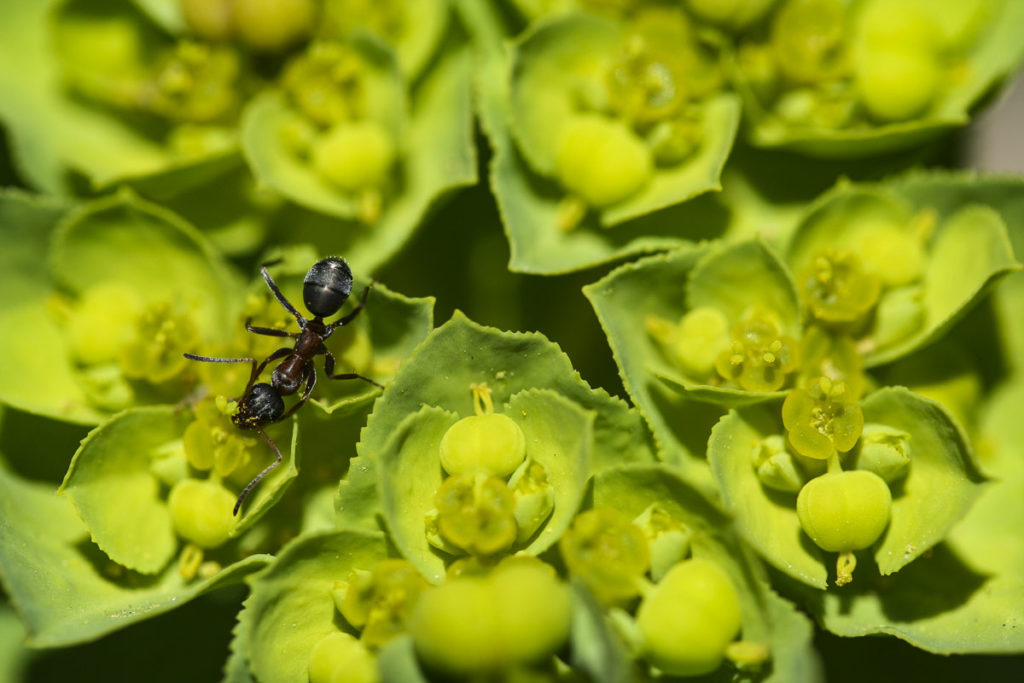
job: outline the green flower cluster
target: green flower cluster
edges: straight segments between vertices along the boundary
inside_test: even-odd
[[[957,159],[948,130],[964,125],[1021,59],[1022,2],[999,0],[7,0],[0,4],[0,612],[0,681],[92,673],[133,680],[168,641],[187,649],[162,665],[175,680],[356,682],[737,680],[761,683],[816,683],[861,663],[854,637],[887,635],[909,643],[878,681],[922,677],[951,665],[937,654],[1024,654],[1024,510],[1021,406],[1024,402],[1024,179],[918,166]],[[320,319],[310,267],[331,255],[347,261],[355,281],[319,294],[339,299],[337,314]],[[1002,679],[1003,659],[974,656],[970,678]]]

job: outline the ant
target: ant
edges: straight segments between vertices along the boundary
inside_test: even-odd
[[[252,318],[246,319],[246,331],[261,335],[295,338],[294,348],[281,347],[259,363],[253,358],[217,358],[185,353],[186,358],[196,361],[226,363],[252,362],[252,370],[245,390],[238,402],[238,409],[231,419],[238,428],[256,431],[270,447],[276,460],[262,471],[243,489],[234,506],[233,514],[237,515],[246,496],[265,476],[282,462],[282,454],[262,428],[266,425],[286,419],[298,410],[309,398],[317,380],[317,374],[312,361],[316,355],[325,355],[324,370],[329,379],[361,379],[383,390],[382,384],[356,373],[334,374],[335,359],[324,343],[336,329],[350,323],[363,309],[373,282],[365,288],[355,309],[332,323],[325,324],[324,319],[336,314],[351,294],[353,276],[347,263],[339,257],[328,257],[317,262],[308,271],[303,282],[303,302],[314,317],[310,320],[303,317],[281,292],[268,271],[268,267],[280,263],[279,259],[262,264],[260,272],[272,293],[285,310],[296,318],[300,332],[294,333],[272,328],[253,327]],[[283,358],[273,370],[270,383],[254,382],[269,363]],[[287,411],[282,397],[295,394],[304,382],[305,387],[301,398]]]

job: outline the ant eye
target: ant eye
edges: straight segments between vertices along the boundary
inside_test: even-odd
[[[352,273],[345,261],[335,256],[318,261],[308,272],[303,282],[303,301],[308,310],[316,316],[323,318],[335,314],[348,298],[351,292],[353,281]]]

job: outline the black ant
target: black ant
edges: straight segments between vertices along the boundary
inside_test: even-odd
[[[284,330],[251,326],[252,318],[246,319],[246,330],[255,334],[295,338],[294,348],[281,347],[259,363],[253,358],[214,358],[185,353],[187,359],[206,362],[235,363],[252,362],[252,370],[245,390],[238,402],[238,409],[231,419],[237,427],[258,432],[274,453],[275,461],[261,472],[243,489],[234,506],[233,514],[237,515],[243,501],[259,481],[282,462],[282,454],[263,429],[265,425],[283,420],[295,413],[308,399],[316,383],[317,375],[312,361],[316,355],[325,355],[324,369],[329,379],[360,379],[383,389],[382,385],[357,373],[334,374],[335,359],[324,343],[336,329],[349,323],[362,311],[373,283],[364,288],[356,308],[333,323],[325,324],[323,319],[336,314],[351,294],[353,278],[350,268],[342,258],[330,257],[319,261],[310,268],[303,281],[303,302],[314,317],[310,321],[301,315],[282,293],[268,272],[268,267],[275,265],[280,259],[262,264],[260,271],[269,288],[282,307],[296,318],[300,331],[295,334]],[[270,383],[254,382],[269,363],[284,358],[273,370]],[[304,382],[305,388],[301,397],[292,407],[286,410],[282,397],[296,393]]]

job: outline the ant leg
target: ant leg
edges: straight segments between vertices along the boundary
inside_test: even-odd
[[[302,397],[276,421],[280,421],[289,417],[297,411],[309,398],[316,383],[317,379],[315,368],[311,365],[307,365],[306,378],[306,385]]]
[[[364,289],[360,297],[359,303],[355,309],[343,317],[327,326],[328,332],[332,331],[337,327],[344,326],[353,320],[363,309],[369,294],[370,290],[377,281],[373,279]]]
[[[237,516],[240,508],[244,500],[254,487],[269,473],[279,465],[280,465],[283,459],[279,450],[270,438],[266,434],[262,428],[257,426],[256,430],[272,450],[275,455],[275,461],[258,474],[243,490],[236,501],[233,510],[233,515]]]
[[[383,390],[384,386],[374,380],[356,373],[346,373],[334,374],[334,370],[335,360],[330,351],[324,348],[325,362],[325,371],[329,379],[361,379]]]
[[[298,333],[292,333],[279,329],[251,326],[252,319],[251,317],[246,320],[245,325],[247,331],[253,333],[267,336],[282,337],[297,337]]]
[[[272,293],[281,305],[291,314],[296,318],[299,324],[300,328],[305,328],[307,321],[287,299],[282,293],[267,270],[269,266],[279,263],[280,259],[264,263],[260,269],[261,274]]]

